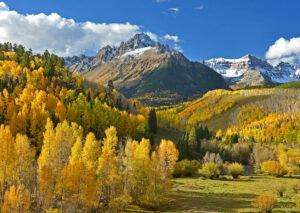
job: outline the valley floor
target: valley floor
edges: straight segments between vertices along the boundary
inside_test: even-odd
[[[239,179],[233,180],[228,177],[228,180],[203,180],[199,178],[185,178],[173,179],[174,184],[174,188],[172,192],[170,204],[163,210],[160,212],[201,213],[215,213],[219,212],[223,213],[238,212],[248,213],[257,212],[252,206],[252,203],[259,194],[272,194],[276,199],[278,203],[273,211],[274,213],[293,212],[300,212],[300,209],[295,208],[294,200],[296,196],[295,192],[292,189],[292,184],[299,180],[300,183],[300,179],[296,178],[282,177],[284,178],[278,178],[266,176],[244,176]],[[282,183],[286,185],[287,190],[282,198],[278,197],[274,188],[277,183]],[[147,211],[141,211],[130,209],[127,212],[149,212]]]

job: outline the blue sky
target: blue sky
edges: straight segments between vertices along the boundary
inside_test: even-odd
[[[273,44],[280,38],[284,38],[284,42],[290,45],[290,39],[300,37],[300,31],[299,23],[300,19],[300,0],[164,0],[126,0],[87,0],[83,1],[73,0],[53,0],[49,1],[31,0],[26,1],[22,0],[8,0],[3,2],[11,9],[22,15],[44,13],[48,15],[54,12],[68,19],[74,19],[75,22],[112,23],[124,23],[128,22],[132,25],[138,26],[139,31],[151,32],[162,38],[166,34],[174,36],[178,36],[179,40],[176,44],[181,47],[187,57],[192,60],[201,60],[215,57],[234,58],[240,57],[249,53],[257,56],[263,58],[271,45],[275,45],[274,51],[271,55],[281,58],[287,58],[296,55],[298,56],[300,51],[281,50],[284,45],[279,45]]]

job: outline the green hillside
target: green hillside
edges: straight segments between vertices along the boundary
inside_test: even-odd
[[[277,87],[277,88],[288,89],[300,89],[300,81],[293,81],[295,82],[290,82],[283,84],[282,84],[278,86]]]

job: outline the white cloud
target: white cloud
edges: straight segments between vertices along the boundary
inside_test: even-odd
[[[0,2],[0,11],[3,10],[7,10],[5,11],[9,10],[9,8],[4,2]]]
[[[203,10],[204,8],[204,6],[202,5],[197,7],[196,6],[195,10]]]
[[[179,38],[178,36],[166,34],[166,35],[162,37],[162,40],[168,40],[174,42],[174,49],[180,52],[183,52],[183,50],[179,44],[178,46],[178,42],[180,42]]]
[[[152,40],[157,42],[158,40],[158,36],[155,34],[151,32],[146,32],[146,33],[151,39]]]
[[[176,15],[179,11],[179,8],[169,8],[169,11],[171,11],[175,13]]]
[[[51,13],[49,16],[43,13],[37,14],[30,14],[24,15],[10,9],[4,2],[0,2],[0,42],[9,42],[21,44],[28,48],[32,48],[36,52],[42,52],[46,49],[61,56],[76,55],[83,53],[89,54],[93,54],[102,47],[106,45],[118,45],[120,42],[128,39],[138,32],[140,32],[141,27],[128,23],[104,23],[82,22],[77,22],[72,19],[65,18],[56,13]]]
[[[293,38],[289,40],[287,40],[283,38],[278,39],[273,45],[271,45],[265,55],[265,56],[268,60],[270,63],[274,64],[278,63],[282,61],[292,63],[296,63],[296,61],[300,61],[300,37],[296,38]]]
[[[179,42],[179,40],[178,36],[174,36],[167,34],[163,37],[163,38],[167,40],[171,40],[175,42],[175,43]]]
[[[182,48],[181,49],[181,45],[180,47],[177,43],[175,43],[174,48],[176,50],[183,53],[184,52]]]

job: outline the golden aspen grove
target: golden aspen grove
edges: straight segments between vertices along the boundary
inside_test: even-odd
[[[83,77],[69,71],[65,64],[64,59],[46,51],[42,54],[33,54],[31,50],[25,50],[23,46],[6,43],[0,45],[0,204],[1,212],[43,212],[47,213],[104,212],[199,212],[234,212],[238,209],[248,212],[298,211],[300,199],[300,183],[298,179],[300,174],[300,94],[296,82],[265,88],[253,88],[238,90],[213,90],[194,100],[166,106],[150,107],[144,106],[135,98],[127,99],[115,89],[112,80],[106,85],[89,81]]]
[[[150,209],[157,209],[168,200],[167,195],[171,187],[170,177],[179,154],[173,142],[164,139],[155,147],[150,145],[148,121],[148,110],[142,107],[140,103],[128,100],[111,87],[107,89],[101,84],[93,84],[76,75],[69,72],[64,66],[64,59],[45,51],[43,55],[33,55],[31,50],[25,51],[24,47],[6,43],[0,46],[0,103],[1,107],[0,118],[1,123],[0,132],[0,198],[1,212],[119,212],[124,210],[126,206],[133,203],[142,207]]]

